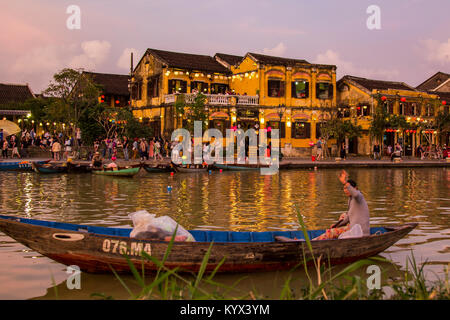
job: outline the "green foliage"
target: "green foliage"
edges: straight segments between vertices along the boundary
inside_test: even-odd
[[[206,108],[206,104],[207,98],[203,93],[199,93],[195,95],[194,103],[186,103],[185,96],[182,94],[177,96],[175,104],[175,111],[179,114],[183,115],[183,118],[187,120],[187,125],[186,129],[192,133],[194,129],[194,121],[202,121],[202,129],[205,130],[208,126],[206,122],[208,119],[208,113]]]
[[[59,121],[67,123],[73,122],[77,127],[81,117],[85,110],[98,104],[98,97],[100,93],[100,87],[94,83],[90,77],[82,74],[82,69],[75,70],[75,69],[66,68],[53,75],[53,80],[44,92],[44,94],[52,98],[47,106],[46,115],[53,117],[57,117]]]
[[[355,125],[349,120],[344,121],[337,118],[335,118],[321,124],[320,128],[322,136],[324,136],[326,141],[330,138],[334,138],[341,142],[347,138],[351,139],[355,137],[362,137],[362,127],[359,125]]]

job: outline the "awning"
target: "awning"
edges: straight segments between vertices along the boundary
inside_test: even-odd
[[[211,120],[212,119],[229,119],[229,115],[227,113],[223,112],[215,112],[210,115]]]
[[[266,121],[273,120],[280,121],[280,117],[278,113],[271,113],[264,116],[264,117]]]
[[[311,117],[307,114],[303,114],[299,113],[300,114],[294,114],[292,117],[292,119],[297,120],[309,120],[310,118]]]

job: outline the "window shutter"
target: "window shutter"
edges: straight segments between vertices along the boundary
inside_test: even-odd
[[[291,85],[291,97],[293,98],[297,98],[296,87],[295,82],[292,82]]]
[[[280,81],[280,87],[279,96],[281,97],[285,96],[285,85],[286,85],[284,81]]]
[[[296,134],[295,132],[296,130],[295,131],[296,127],[296,123],[294,121],[291,126],[291,138],[295,138]]]
[[[308,98],[309,96],[309,82],[305,82],[305,98]]]
[[[311,137],[311,125],[308,121],[306,124],[305,122],[305,137],[303,138],[308,139]]]
[[[281,124],[280,134],[280,138],[285,138],[285,132],[286,124],[287,123],[283,122]]]

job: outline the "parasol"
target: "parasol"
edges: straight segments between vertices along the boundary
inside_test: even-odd
[[[19,126],[15,123],[7,120],[0,120],[0,129],[3,129],[3,133],[4,137],[5,137],[19,133],[21,130]]]

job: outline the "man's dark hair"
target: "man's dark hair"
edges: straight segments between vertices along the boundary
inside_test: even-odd
[[[357,186],[356,182],[353,180],[350,179],[346,181],[353,187],[356,188]]]

